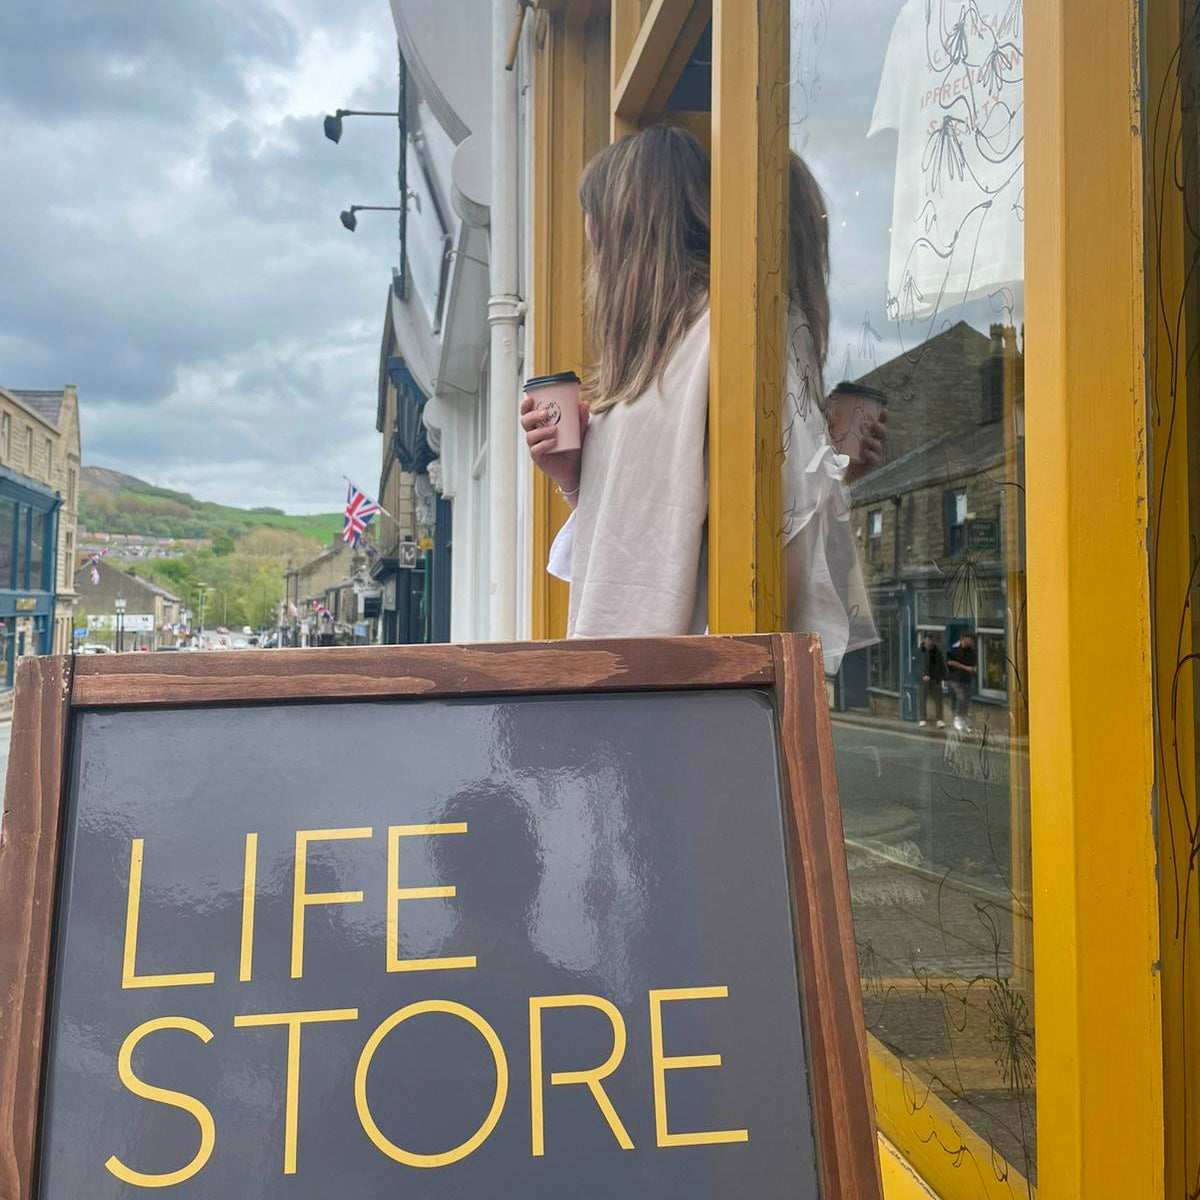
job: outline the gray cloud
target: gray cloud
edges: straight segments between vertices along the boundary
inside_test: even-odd
[[[382,0],[217,0],[4,5],[0,17],[0,149],[7,175],[0,197],[0,382],[19,387],[79,385],[83,415],[84,458],[224,502],[325,509],[340,503],[342,470],[371,486],[379,473],[373,394],[384,303],[396,252],[396,225],[386,213],[363,221],[353,237],[341,229],[336,213],[348,203],[394,203],[398,132],[388,120],[352,121],[337,148],[322,136],[320,117],[335,106],[391,109],[395,100],[395,45],[388,7]]]

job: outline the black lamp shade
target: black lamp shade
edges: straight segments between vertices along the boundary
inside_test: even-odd
[[[341,115],[326,115],[324,119],[324,131],[327,138],[335,143],[339,143],[343,130],[343,123]]]
[[[350,209],[340,212],[340,219],[342,224],[348,231],[353,232],[356,230],[357,220],[355,213]]]

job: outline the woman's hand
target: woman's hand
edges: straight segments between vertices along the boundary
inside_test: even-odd
[[[581,450],[555,453],[556,427],[543,424],[548,416],[547,411],[538,407],[533,397],[525,395],[520,408],[520,420],[534,465],[541,470],[569,497],[578,490],[582,450],[587,430],[590,411],[586,402],[580,401],[579,408]]]
[[[883,462],[888,410],[884,408],[880,411],[878,419],[865,419],[860,432],[859,458],[848,466],[845,476],[845,483],[851,484],[862,478]]]

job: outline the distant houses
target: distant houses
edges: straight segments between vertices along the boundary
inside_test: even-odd
[[[183,613],[180,599],[165,589],[111,562],[106,557],[93,564],[81,565],[75,573],[75,585],[86,613],[87,642],[103,644],[114,650],[156,650],[165,646],[174,646]],[[98,582],[92,583],[93,568]]]

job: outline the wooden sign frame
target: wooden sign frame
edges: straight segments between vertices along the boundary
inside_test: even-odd
[[[426,646],[166,655],[152,654],[26,659],[20,664],[0,852],[0,1195],[7,1200],[35,1200],[49,991],[61,846],[61,817],[73,715],[80,710],[366,700],[403,697],[477,697],[661,690],[751,688],[772,692],[777,711],[783,792],[788,801],[793,900],[820,1181],[825,1200],[878,1200],[881,1191],[864,1027],[830,725],[818,640],[808,635],[531,643],[524,645]]]

